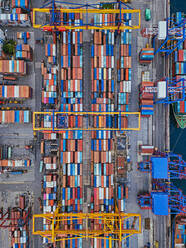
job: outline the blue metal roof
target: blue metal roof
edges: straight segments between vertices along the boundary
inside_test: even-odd
[[[168,158],[162,157],[151,157],[152,167],[152,178],[157,179],[168,179]]]
[[[168,193],[160,192],[153,192],[151,193],[152,199],[152,210],[155,215],[164,215],[164,216],[168,215]]]

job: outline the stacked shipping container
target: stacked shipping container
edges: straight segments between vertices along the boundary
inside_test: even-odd
[[[44,66],[44,63],[42,63],[41,68],[44,81],[43,79],[42,99],[42,103],[45,104],[56,104],[57,102],[57,70],[54,66],[48,69]]]
[[[75,31],[71,32],[67,32],[63,32],[62,34],[61,59],[61,111],[82,111],[82,55],[82,32]],[[77,18],[79,18],[79,15],[77,15]]]
[[[82,78],[83,80],[82,57],[83,53],[82,46],[82,31],[76,29],[76,31],[65,31],[61,33],[61,42],[62,40],[61,49],[61,111],[68,112],[83,111],[82,100]],[[60,158],[63,173],[62,180],[62,204],[61,202],[63,212],[82,212],[83,196],[82,167],[82,156],[83,148],[82,131],[66,131],[61,136],[60,144],[61,154]],[[83,127],[83,116],[79,115],[68,115],[66,126],[69,128]],[[75,25],[82,22],[82,15],[78,13],[68,13],[70,14],[63,13],[63,21],[70,22]],[[82,239],[76,240],[61,241],[61,247],[70,247],[77,248],[82,247]],[[75,229],[79,230],[82,229],[82,223],[80,219],[75,221],[71,221],[71,225]],[[65,229],[70,222],[70,221],[65,220]],[[60,115],[57,119],[57,125],[59,125],[60,119]]]
[[[30,98],[31,96],[31,87],[27,86],[10,85],[0,85],[0,98]]]
[[[22,76],[26,74],[26,63],[24,61],[16,60],[0,60],[0,73],[3,74],[12,74]]]
[[[26,204],[25,197],[21,195],[19,197],[19,209],[17,209],[17,207],[11,209],[10,211],[10,215],[13,220],[12,220],[11,224],[12,226],[9,230],[11,237],[11,247],[16,248],[25,248],[29,247],[29,224],[27,216],[28,216],[28,211],[29,211]],[[20,226],[20,220],[22,220],[25,222],[23,226]]]
[[[31,120],[31,114],[29,110],[6,110],[2,111],[1,109],[0,114],[0,124],[15,123],[15,124],[18,123],[20,124],[25,123],[29,123]]]
[[[20,44],[16,46],[16,59],[21,59],[30,60],[32,59],[31,48],[29,45],[25,44]]]
[[[57,176],[53,174],[49,173],[47,174],[45,174],[43,178],[43,213],[54,213],[56,209],[57,203],[56,192],[57,194]],[[51,222],[46,219],[43,219],[43,230],[51,230]],[[47,242],[45,238],[44,237],[44,242]]]
[[[91,47],[91,62],[92,66],[91,70],[92,86],[92,105],[91,107],[92,111],[100,112],[100,115],[93,116],[93,126],[96,128],[104,128],[117,126],[117,124],[111,115],[101,115],[101,112],[106,111],[104,112],[114,111],[114,82],[113,78],[114,66],[114,32],[106,31],[95,31],[93,34],[93,43]],[[111,212],[114,208],[114,186],[113,182],[114,166],[112,162],[112,150],[113,148],[112,131],[92,131],[91,150],[91,185],[93,188],[93,193],[91,207],[91,212]],[[102,247],[107,245],[107,241],[95,239],[91,241],[92,247]],[[93,224],[95,229],[99,229],[101,227],[99,220],[95,220]],[[113,15],[102,15],[103,17],[111,19]],[[94,21],[100,21],[100,16],[95,16]]]
[[[141,49],[139,57],[140,57],[140,63],[147,64],[151,63],[154,57],[154,48],[144,48],[142,49]]]
[[[30,167],[31,165],[31,160],[0,160],[0,167],[4,167],[2,168],[7,167],[15,168],[22,167]]]
[[[173,57],[172,70],[172,76],[175,77],[178,82],[181,79],[185,79],[186,81],[186,41],[184,41],[184,42],[180,44],[178,48],[174,53]],[[174,103],[174,109],[175,113],[181,115],[185,115],[186,113],[186,99],[183,101],[181,101]],[[182,92],[178,93],[181,94],[181,93]],[[179,21],[178,19],[177,21]],[[181,15],[182,17],[182,14]]]
[[[147,70],[146,72],[142,72],[142,80],[140,86],[139,105],[142,117],[143,116],[148,116],[153,115],[154,111],[153,98],[153,91],[152,93],[145,90],[145,87],[154,87],[154,83],[152,82],[150,82],[149,72]]]
[[[19,8],[28,9],[29,7],[29,0],[13,0],[11,1],[12,5],[12,8]]]

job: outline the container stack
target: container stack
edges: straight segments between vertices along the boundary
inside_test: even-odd
[[[43,160],[45,166],[45,170],[46,172],[50,171],[48,172],[55,171],[57,170],[57,164],[56,160],[57,162],[57,157],[55,156],[51,157],[44,157]]]
[[[83,74],[82,67],[82,32],[78,31],[70,31],[66,32],[62,32],[62,39],[61,54],[62,52],[61,61],[61,111],[81,111],[83,110],[82,105],[82,76],[83,78],[82,72]]]
[[[7,74],[22,76],[26,74],[26,63],[24,61],[16,60],[0,60],[0,74],[4,74],[3,75]]]
[[[32,94],[31,87],[27,86],[10,85],[0,85],[0,98],[22,98],[26,99],[31,98],[31,92]]]
[[[17,39],[23,39],[25,45],[26,43],[27,45],[27,41],[30,37],[30,33],[28,32],[17,32]]]
[[[186,227],[184,223],[185,222],[182,222],[178,220],[178,223],[176,223],[175,228],[175,246],[176,248],[181,247],[185,247],[186,245]],[[185,217],[183,215],[182,220],[186,221],[185,220]]]
[[[154,57],[154,48],[143,48],[143,50],[142,48],[140,52],[139,59],[141,64],[150,64],[152,61]]]
[[[112,137],[112,132],[110,131],[93,131],[92,133],[91,156],[91,162],[92,160],[91,167],[91,179],[92,185],[94,188],[93,207],[93,211],[96,212],[110,212],[114,209],[113,187],[114,186],[113,181],[114,167],[112,163],[112,152],[111,152],[113,148]]]
[[[60,155],[61,161],[60,161],[62,168],[62,186],[61,191],[62,197],[61,208],[62,212],[70,213],[71,212],[79,213],[83,211],[82,207],[83,201],[83,193],[82,170],[82,154],[83,148],[82,131],[65,131],[61,136],[61,145],[60,143],[61,151],[61,157]],[[65,244],[67,248],[68,247],[76,247],[74,248],[82,247],[82,238],[77,240],[61,241],[61,247],[64,247]],[[73,221],[64,220],[64,228],[66,228],[69,223],[71,227],[78,230],[82,229],[82,221],[80,220]]]
[[[19,0],[21,1],[16,0],[12,0],[11,2],[12,4],[12,8],[19,8],[28,9],[29,7],[29,0]]]
[[[55,64],[56,64],[56,44],[45,44],[45,56],[47,57],[48,61],[48,63]]]
[[[174,104],[174,109],[176,113],[182,114],[186,114],[186,101],[179,101]]]
[[[154,87],[154,83],[152,81],[151,83],[149,77],[149,73],[147,70],[146,72],[142,72],[142,81],[140,85],[140,102],[139,100],[141,115],[144,116],[148,117],[154,114],[153,96],[153,93],[145,90],[145,87]]]
[[[26,167],[30,167],[31,165],[31,160],[7,160],[3,159],[5,160],[0,160],[0,167],[4,167],[2,168],[8,167],[15,168]]]
[[[26,14],[20,13],[19,9],[14,9],[14,12],[10,13],[12,14],[2,13],[0,15],[0,23],[8,25],[16,25],[27,24],[27,23],[29,19],[29,18],[28,14]]]
[[[43,82],[42,99],[42,103],[45,104],[56,104],[57,102],[57,71],[56,67],[52,67],[48,69],[44,66],[44,63],[42,63],[41,67],[43,78],[44,79]]]
[[[29,61],[32,60],[31,47],[29,45],[25,44],[20,44],[16,46],[16,59],[20,59],[29,60]]]
[[[76,26],[76,27],[84,25],[83,24],[83,14],[81,13],[66,13],[64,12],[60,14],[61,20],[61,25],[68,26],[66,25]],[[79,31],[78,29],[75,30]],[[73,9],[72,10],[73,12]]]
[[[44,133],[44,140],[56,140],[57,138],[57,137],[56,133]]]
[[[31,122],[31,112],[28,110],[1,110],[0,113],[0,124],[8,124],[12,123],[16,124],[20,123],[18,124],[27,124]]]
[[[118,207],[119,211],[124,212],[125,212],[126,209],[125,204],[126,199],[128,199],[128,187],[126,185],[122,184],[123,185],[118,185],[117,188],[117,200],[118,198],[117,204],[118,202]]]
[[[92,44],[91,49],[91,62],[92,66],[91,70],[92,86],[92,111],[104,112],[114,111],[114,82],[113,78],[114,58],[114,33],[110,32],[101,32],[95,31],[93,35],[94,40],[94,44]],[[99,116],[100,122],[102,118],[103,120],[103,116]],[[95,115],[95,122],[97,121],[97,117]]]
[[[175,50],[173,55],[172,62],[173,60],[172,67],[172,77],[176,79],[178,81],[181,79],[185,79],[186,81],[186,39],[185,41],[181,43],[178,47],[176,51]],[[174,103],[173,108],[177,118],[175,119],[179,120],[177,119],[183,120],[184,117],[186,113],[186,97],[183,101],[179,101]],[[181,12],[177,12],[175,17],[177,23],[181,23],[180,22],[184,16],[183,15]],[[180,97],[182,97],[181,92],[179,92]],[[179,124],[179,126],[181,122],[180,120]],[[176,94],[175,97],[176,98],[177,98]],[[179,85],[180,87],[180,82]],[[178,117],[179,115],[179,119]]]
[[[10,146],[5,145],[1,145],[0,148],[0,160],[9,159],[13,158],[12,157],[12,147]]]
[[[153,155],[154,151],[154,146],[146,145],[140,145],[139,150],[140,155],[142,156],[146,156]]]
[[[120,59],[118,64],[119,68],[118,73],[118,80],[119,84],[118,86],[119,90],[118,95],[118,110],[122,112],[127,112],[128,110],[129,95],[131,92],[131,58],[132,60],[131,53],[131,33],[130,29],[125,31],[121,32],[120,46]],[[131,14],[125,14],[124,19],[125,17],[125,21],[130,22],[131,20]],[[127,128],[127,117],[125,117],[126,126]]]
[[[109,115],[101,115],[102,111],[109,112],[114,111],[114,82],[113,78],[114,68],[114,32],[106,31],[93,31],[93,43],[91,47],[91,62],[92,96],[92,105],[91,107],[92,111],[97,111],[101,114],[93,116],[93,127],[102,129],[116,127],[117,125],[117,119],[115,120],[114,116]],[[112,162],[112,150],[113,148],[112,131],[105,131],[92,131],[91,150],[91,185],[93,188],[93,194],[91,200],[91,212],[111,212],[114,208],[114,199],[113,194],[114,186],[113,182],[114,166]],[[102,241],[96,239],[92,241],[92,245],[100,247]],[[96,220],[92,224],[98,231],[101,227],[100,222]],[[94,16],[94,22],[101,21],[99,14]],[[104,18],[108,17],[111,22],[113,15],[101,15]],[[103,241],[103,245],[106,245],[106,241]]]
[[[11,237],[11,247],[16,248],[20,247],[21,248],[25,248],[29,246],[29,224],[28,220],[26,217],[28,214],[28,212],[26,204],[25,197],[20,195],[19,198],[19,209],[15,208],[17,207],[11,209],[10,211],[10,215],[13,220],[12,221],[12,227],[8,229]],[[20,220],[26,221],[26,218],[27,220],[23,226],[19,228],[19,224]],[[13,227],[14,226],[16,227]]]
[[[43,213],[54,213],[56,209],[57,203],[56,195],[57,191],[57,176],[53,174],[45,174],[43,180]],[[51,230],[51,226],[47,220],[45,219],[43,219],[43,230]]]
[[[83,111],[82,100],[82,80],[83,76],[82,61],[82,31],[76,29],[76,31],[63,31],[61,34],[61,88],[61,104],[60,111],[66,112]],[[63,174],[62,179],[62,186],[61,190],[62,196],[62,212],[82,212],[83,200],[82,163],[83,141],[82,131],[76,130],[78,131],[65,131],[61,136],[60,145],[61,153],[60,157]],[[83,127],[83,116],[79,115],[68,115],[64,124],[62,116],[57,116],[57,121],[56,125],[61,128],[63,125],[67,128],[78,128]],[[66,21],[76,26],[82,23],[82,14],[76,13],[62,13],[64,23]],[[61,241],[61,247],[73,247],[75,248],[82,247],[82,238],[77,240],[73,240]],[[82,221],[80,220],[73,221],[65,220],[64,227],[65,229],[69,223],[73,229],[81,230],[82,228]]]
[[[82,186],[83,188],[82,179],[82,153],[83,149],[82,132],[78,131],[67,131],[62,135],[61,144],[61,161],[60,161],[63,169],[62,190],[62,211],[65,212],[81,212],[82,210]]]

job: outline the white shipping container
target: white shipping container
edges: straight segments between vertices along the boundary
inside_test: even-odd
[[[112,37],[112,45],[114,45],[114,33],[115,32],[111,33]]]
[[[14,70],[15,72],[19,72],[19,60],[17,60],[17,68],[15,68],[15,62],[14,65]]]
[[[101,57],[105,56],[104,55],[104,46],[102,44],[101,49]]]
[[[7,97],[7,86],[4,86],[4,97]]]
[[[63,34],[63,43],[66,44],[66,31],[64,31]]]
[[[111,56],[111,68],[114,68],[114,56]]]
[[[12,72],[12,61],[9,60],[8,64],[9,62],[9,72]]]
[[[14,237],[17,238],[17,230],[15,230],[14,233]]]
[[[52,182],[46,182],[46,187],[49,188],[53,188],[54,186],[54,181],[50,181]]]
[[[79,188],[80,186],[80,175],[77,175],[77,182]]]
[[[114,185],[113,180],[113,174],[110,175],[111,179],[111,185],[113,186]]]
[[[109,188],[107,186],[106,191],[106,193],[105,198],[108,199],[109,199]]]
[[[78,175],[78,171],[77,164],[74,164],[74,169],[75,175]]]
[[[108,79],[111,80],[111,68],[109,68],[108,71]]]
[[[67,164],[67,175],[70,176],[71,175],[70,172],[70,164]]]
[[[94,238],[94,248],[97,248],[97,240],[98,239]]]
[[[103,66],[104,64],[104,58],[105,57],[101,56],[101,68],[105,67]]]
[[[72,32],[73,36],[72,35],[72,40],[73,44],[77,43],[75,41],[75,32]]]
[[[68,163],[72,162],[70,160],[70,152],[68,152]]]
[[[107,176],[103,176],[104,180],[104,187],[106,187],[106,180]]]
[[[19,86],[14,86],[14,96],[18,98],[19,96]]]
[[[109,158],[108,159],[108,163],[111,163],[111,151],[108,152]]]

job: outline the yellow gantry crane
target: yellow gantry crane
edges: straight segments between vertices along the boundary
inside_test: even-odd
[[[60,213],[58,207],[54,213],[42,214],[37,214],[33,216],[33,235],[39,235],[48,239],[53,243],[59,241],[73,239],[88,238],[109,239],[109,240],[121,241],[135,234],[141,233],[141,214],[125,213],[71,213]],[[36,225],[37,221],[45,220],[46,223],[50,226],[49,230],[37,230]],[[74,228],[74,223],[80,223],[84,227],[81,231]],[[129,228],[126,228],[126,223],[127,219],[131,223],[135,223],[135,225],[131,224]]]
[[[52,112],[33,112],[33,131],[50,132],[56,132],[58,133],[70,130],[96,131],[100,130],[109,131],[140,131],[141,125],[141,116],[140,112],[117,112],[119,111],[113,112],[95,112],[97,111],[89,112],[64,112],[54,111]],[[81,127],[69,127],[69,118],[71,117],[75,117],[77,116],[81,116],[83,120],[87,120],[88,123],[88,118],[92,117],[93,116],[97,116],[99,121],[103,116],[105,116],[118,119],[117,120],[117,126],[110,127],[104,128],[106,127],[102,127],[101,121],[100,120],[98,124],[98,127],[89,127],[85,128]],[[121,118],[128,116],[126,117],[133,116],[138,119],[137,120],[138,125],[133,127],[122,127],[121,122]],[[45,126],[44,122],[45,122],[46,119],[49,124],[50,125]],[[59,125],[59,123],[60,122],[63,124]]]
[[[32,16],[33,20],[33,27],[42,29],[46,31],[60,31],[80,29],[83,30],[118,30],[135,29],[139,29],[141,24],[140,20],[141,16],[140,17],[141,13],[139,9],[133,9],[120,1],[113,1],[111,4],[107,3],[80,4],[76,3],[70,3],[58,1],[55,4],[55,0],[52,0],[40,8],[33,8]],[[68,20],[67,15],[70,15],[72,19],[75,14],[80,14],[79,22],[75,22]],[[123,14],[131,14],[131,23],[126,23],[123,17]],[[44,15],[47,21],[44,23],[38,23],[38,19],[40,21],[45,18],[41,18],[42,13]],[[136,19],[138,21],[133,26],[132,22]],[[106,15],[111,13],[112,17],[111,18]],[[132,18],[135,14],[137,18]],[[92,23],[89,19],[94,20]],[[101,14],[107,14],[104,16]]]

